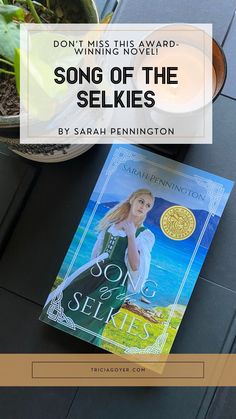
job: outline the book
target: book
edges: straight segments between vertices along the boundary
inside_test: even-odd
[[[115,354],[169,353],[181,322],[201,268],[233,186],[232,181],[186,165],[156,154],[140,147],[127,144],[117,144],[112,146],[60,269],[39,320]]]

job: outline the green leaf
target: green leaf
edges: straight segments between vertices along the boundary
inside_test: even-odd
[[[113,15],[113,12],[112,12],[108,14],[101,20],[101,21],[102,24],[106,24],[110,23],[111,20]]]
[[[24,12],[22,8],[17,6],[9,5],[1,5],[0,3],[0,16],[3,16],[7,23],[8,22],[12,21],[12,18],[16,18],[21,21],[24,21]]]
[[[27,52],[21,48],[20,55],[20,69],[23,76],[24,74],[23,83],[20,93],[22,103],[25,109],[30,109],[31,115],[39,121],[45,121],[50,119],[57,111],[58,101],[54,99],[57,98],[63,100],[68,90],[67,84],[57,85],[55,84],[52,66],[38,58],[37,52],[32,48],[29,59],[27,56]],[[34,43],[34,35],[31,40],[32,42],[31,47]],[[26,84],[28,84],[29,88],[25,88]],[[36,41],[34,45],[38,45]]]
[[[15,49],[14,65],[15,71],[16,86],[19,96],[20,94],[20,49],[18,48]]]
[[[4,18],[0,15],[0,55],[8,60],[14,63],[15,49],[20,47],[20,35],[19,24],[13,22],[7,23]]]

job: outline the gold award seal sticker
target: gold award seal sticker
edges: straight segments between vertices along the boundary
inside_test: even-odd
[[[177,206],[172,206],[164,211],[161,217],[160,222],[160,226],[163,233],[169,238],[173,240],[184,240],[190,237],[193,233],[196,227],[196,220],[194,215],[192,211],[185,207],[175,205]]]

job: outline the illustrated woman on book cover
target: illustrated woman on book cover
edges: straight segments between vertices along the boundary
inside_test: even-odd
[[[148,229],[143,224],[147,214],[154,205],[154,197],[149,189],[140,189],[133,192],[128,198],[111,209],[100,222],[97,228],[99,232],[97,240],[92,251],[91,261],[77,270],[65,280],[55,291],[51,293],[45,305],[42,317],[47,316],[47,324],[51,321],[54,326],[58,323],[58,327],[64,330],[64,326],[75,330],[71,334],[100,346],[100,338],[106,325],[119,310],[126,299],[131,295],[140,292],[145,281],[148,277],[151,257],[151,252],[155,239],[154,234]]]

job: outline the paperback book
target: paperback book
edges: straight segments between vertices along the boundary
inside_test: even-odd
[[[112,146],[65,257],[40,317],[42,321],[61,330],[116,354],[130,354],[169,353],[183,317],[201,268],[233,186],[231,181],[166,158],[137,146],[118,144]]]

